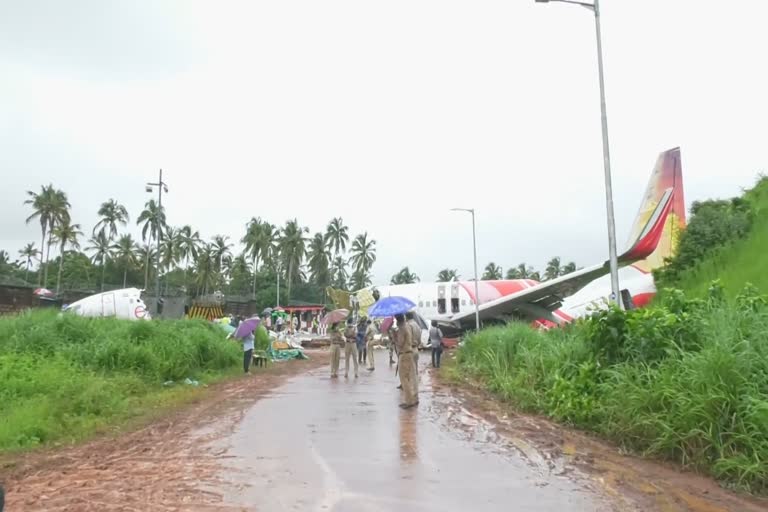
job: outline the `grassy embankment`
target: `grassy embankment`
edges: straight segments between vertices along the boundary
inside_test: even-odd
[[[746,283],[760,283],[768,290],[766,255],[768,248],[768,181],[763,180],[739,202],[703,207],[687,241],[680,241],[688,262],[677,262],[673,272],[664,276],[665,284],[685,289],[667,289],[653,307],[627,312],[615,310],[602,312],[568,327],[547,332],[534,331],[524,324],[484,330],[468,339],[452,372],[461,377],[469,377],[520,409],[545,414],[558,421],[597,433],[637,453],[672,460],[720,479],[723,483],[758,493],[768,493],[768,298]],[[740,226],[739,236],[730,236],[734,226]],[[732,211],[732,217],[720,215],[723,209]]]
[[[182,403],[194,397],[200,389],[180,383],[188,377],[210,382],[235,372],[243,360],[239,344],[226,341],[224,331],[205,322],[184,320],[170,321],[134,322],[113,319],[85,318],[67,315],[60,317],[49,310],[0,319],[0,452],[20,450],[51,443],[75,441],[154,410]],[[163,386],[165,381],[176,381],[173,386]]]

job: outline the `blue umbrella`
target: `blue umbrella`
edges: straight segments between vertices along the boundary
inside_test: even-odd
[[[249,335],[253,333],[260,321],[260,317],[253,317],[240,322],[233,336],[240,339],[244,338]]]
[[[417,305],[405,297],[399,296],[393,296],[380,299],[368,309],[368,316],[373,317],[387,317],[405,313],[413,308]]]

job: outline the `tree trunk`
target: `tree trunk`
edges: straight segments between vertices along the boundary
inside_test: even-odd
[[[106,266],[106,262],[104,256],[102,259],[102,267],[101,286],[101,290],[103,293],[104,289],[105,273]]]
[[[38,286],[42,286],[43,268],[42,262],[43,258],[43,252],[45,248],[45,239],[46,231],[44,228],[42,231],[41,243],[40,258],[40,267],[38,271]]]
[[[48,272],[49,252],[50,254],[51,237],[52,239],[50,232],[49,233],[48,240],[46,250],[45,266],[44,271],[43,287],[47,287]]]
[[[252,296],[254,300],[256,297],[256,293],[255,295],[256,289],[256,257],[254,253],[253,260],[253,277],[252,292]]]
[[[28,278],[30,262],[28,259],[27,261],[25,275],[25,282],[28,282]]]
[[[128,267],[126,266],[124,270],[124,274],[123,287],[124,289],[126,287],[127,279],[127,273]]]
[[[65,248],[64,243],[62,243],[61,248],[60,263],[58,271],[56,290],[56,294],[58,295],[60,290],[60,286],[63,267],[64,256]]]
[[[149,259],[151,243],[152,238],[150,234],[149,241],[147,244],[147,248],[145,262],[145,271],[144,290],[147,290],[148,285],[149,273]]]
[[[291,295],[292,277],[292,266],[293,268],[292,262],[290,262],[288,267],[287,284],[287,304],[290,300]]]

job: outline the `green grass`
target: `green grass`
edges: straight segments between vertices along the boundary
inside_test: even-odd
[[[651,307],[632,311],[608,310],[561,329],[541,333],[521,324],[488,329],[470,337],[458,354],[457,365],[448,372],[459,377],[470,377],[519,409],[543,413],[558,421],[597,433],[641,454],[673,460],[716,477],[725,484],[768,495],[768,299],[756,290],[768,290],[768,178],[763,176],[743,197],[724,201],[707,201],[695,204],[689,228],[682,236],[678,256],[655,277],[662,290]]]
[[[488,329],[470,337],[459,352],[457,371],[478,381],[502,399],[511,402],[518,408],[545,414],[563,423],[592,431],[644,455],[668,459],[709,474],[727,484],[759,493],[768,492],[768,311],[764,297],[751,294],[734,301],[710,300],[684,300],[678,292],[668,303],[630,312],[608,311],[564,329],[540,333],[522,325]]]
[[[150,411],[189,400],[199,389],[183,385],[163,386],[166,381],[181,381],[187,377],[213,381],[230,374],[241,362],[241,349],[238,344],[226,341],[223,331],[202,321],[166,321],[136,322],[65,315],[60,317],[50,310],[0,319],[0,451],[16,451],[51,443],[76,441]]]
[[[669,284],[684,291],[691,296],[705,297],[710,282],[717,280],[722,284],[728,296],[732,297],[739,293],[746,283],[751,283],[762,290],[768,290],[768,264],[766,264],[768,252],[768,178],[761,178],[753,188],[745,192],[743,198],[750,207],[753,217],[752,224],[746,236],[730,243],[724,247],[711,248],[711,251]]]

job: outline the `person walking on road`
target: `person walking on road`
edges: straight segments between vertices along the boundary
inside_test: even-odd
[[[432,353],[431,355],[433,368],[440,368],[440,362],[443,349],[443,344],[442,340],[443,336],[442,332],[438,326],[437,321],[433,320],[431,323],[431,328],[429,332],[429,336]]]
[[[345,342],[344,338],[338,327],[338,322],[331,325],[330,344],[331,372],[331,378],[337,378],[340,362],[341,347],[344,346]]]
[[[375,370],[374,350],[373,347],[374,343],[375,329],[373,328],[372,321],[368,320],[366,324],[365,340],[366,344],[367,360],[368,364],[367,368],[370,372]]]
[[[398,328],[395,338],[395,346],[398,356],[398,365],[400,381],[404,395],[404,402],[400,404],[400,407],[405,409],[413,407],[418,404],[418,396],[415,392],[414,382],[416,373],[414,367],[412,332],[408,327],[402,314],[397,314],[395,318]]]
[[[350,362],[350,357],[352,358],[354,366],[354,377],[357,378],[359,366],[356,342],[356,331],[353,319],[350,318],[347,322],[347,326],[344,332],[345,344],[345,378],[348,378]]]

